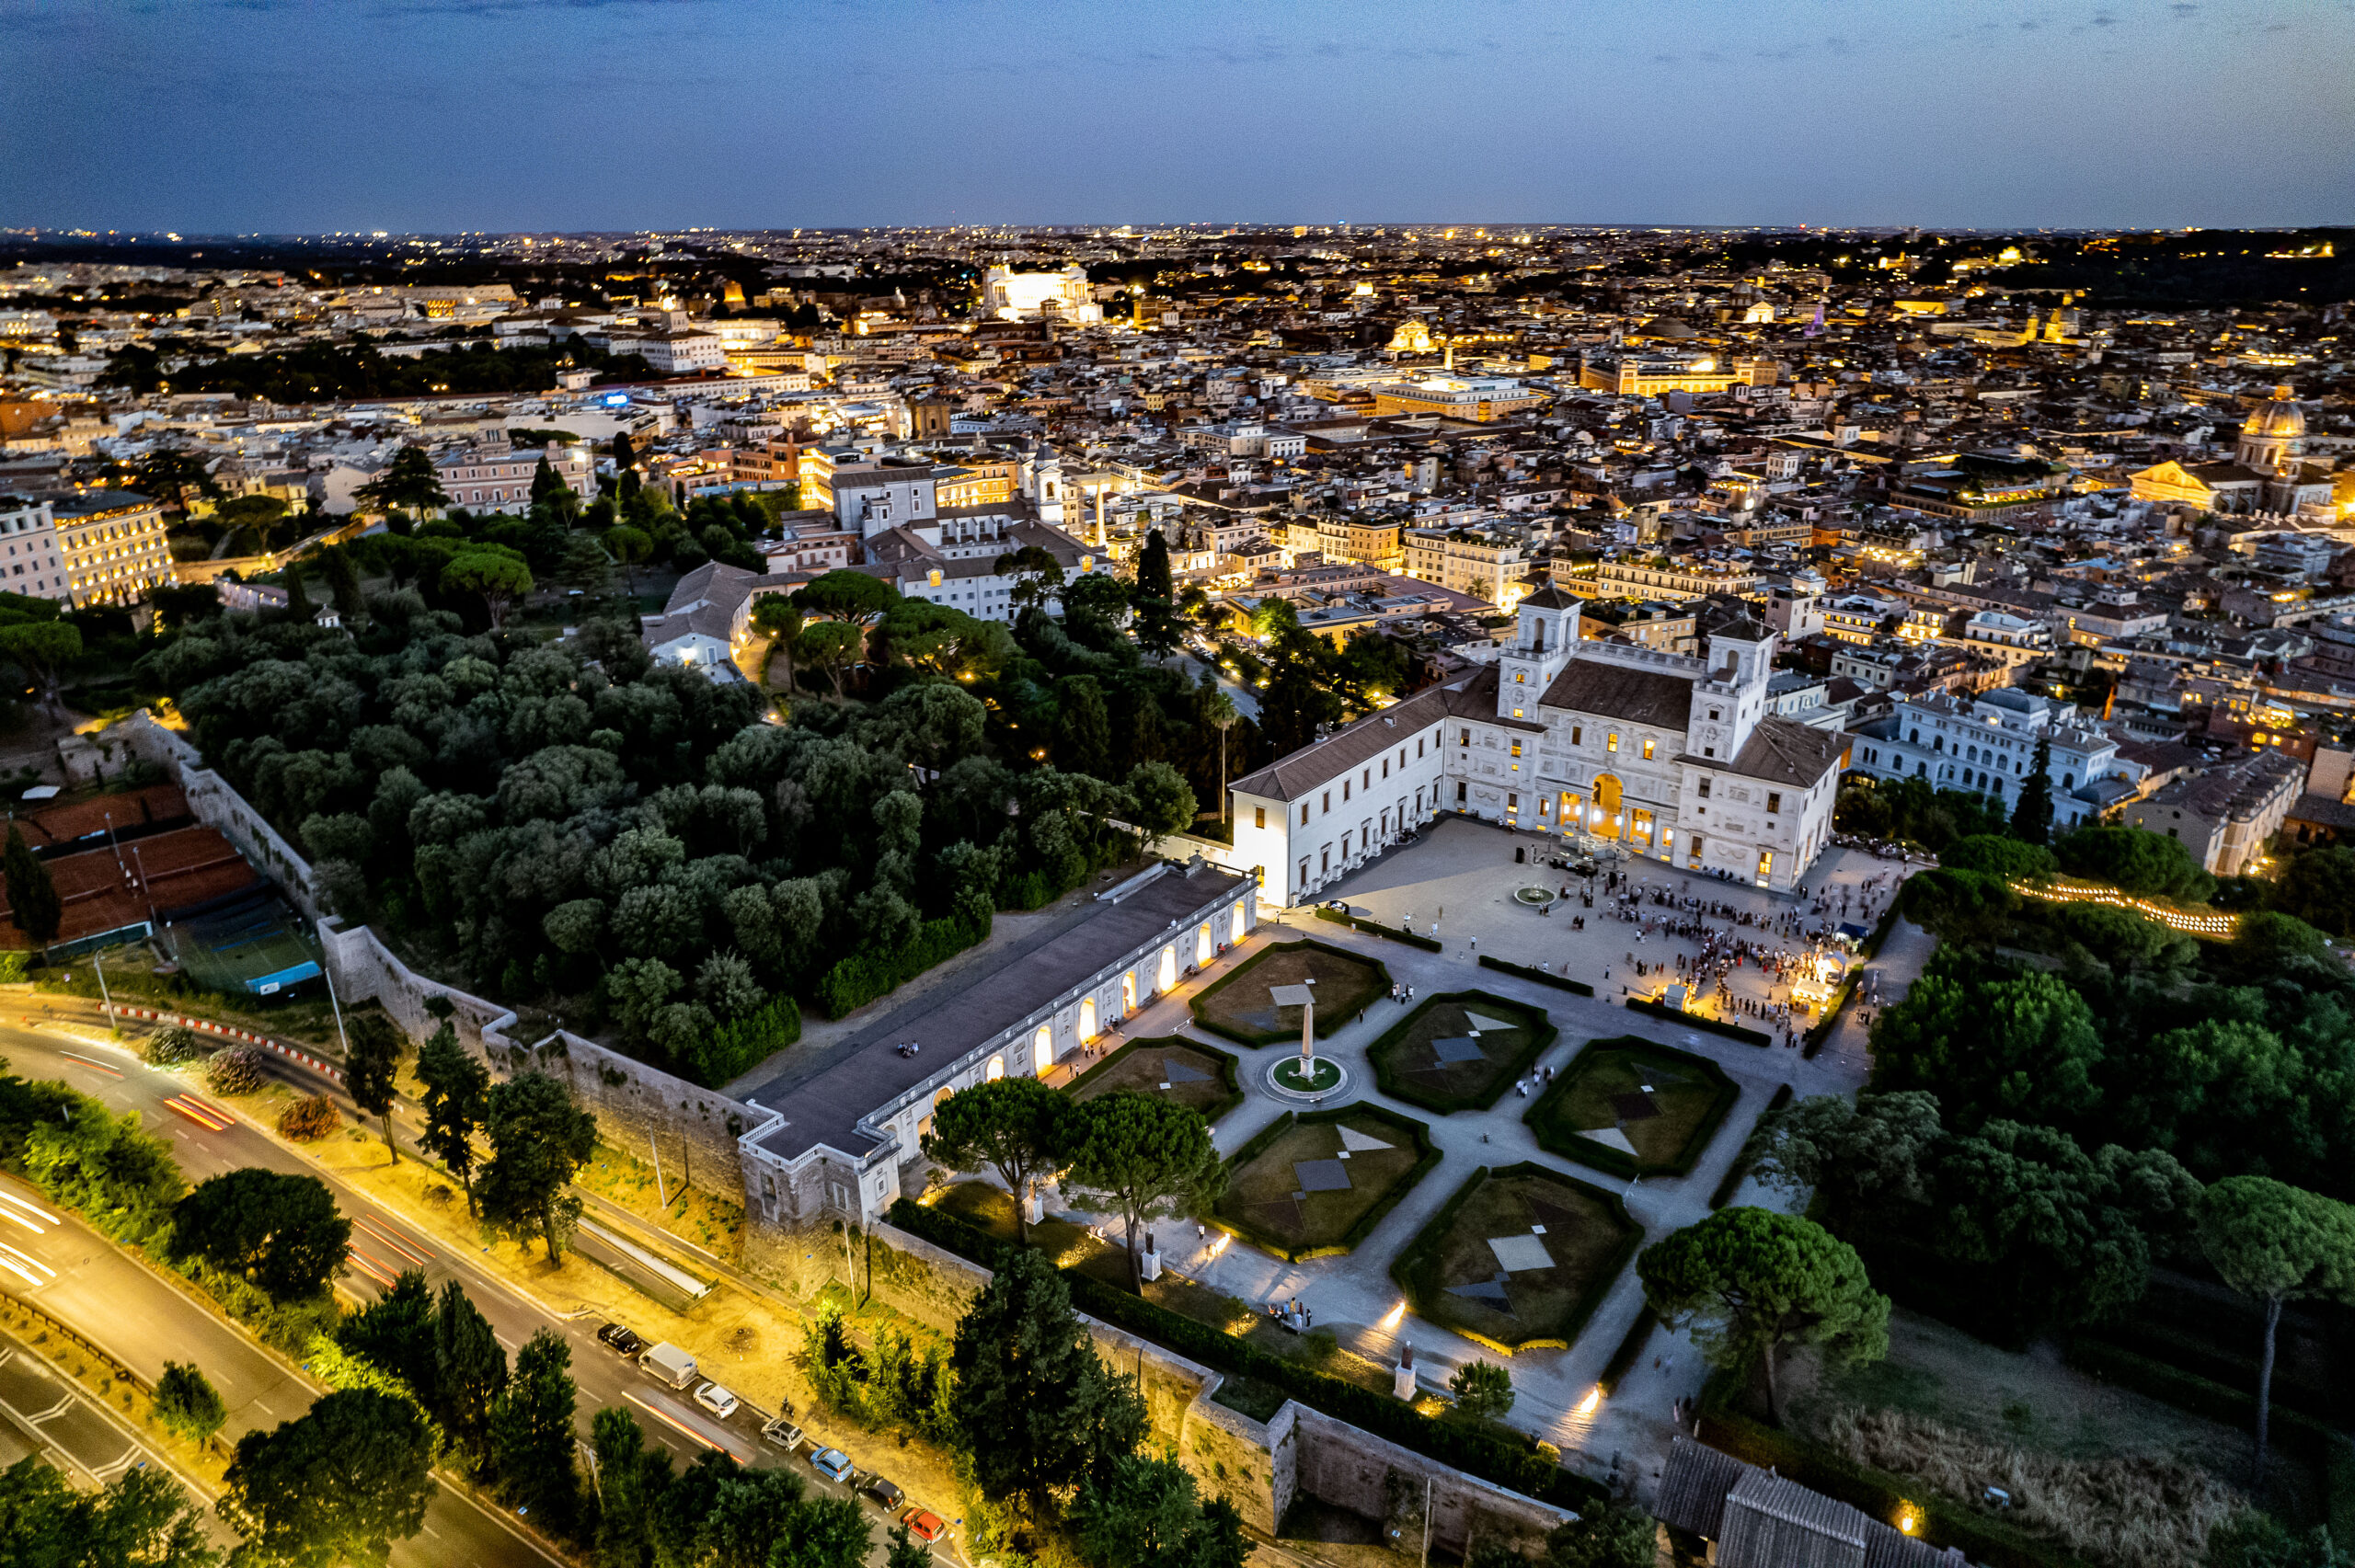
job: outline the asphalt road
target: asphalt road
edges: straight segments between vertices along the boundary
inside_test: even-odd
[[[323,1179],[354,1228],[350,1265],[338,1286],[357,1302],[373,1300],[404,1268],[420,1268],[434,1289],[455,1278],[511,1355],[538,1330],[550,1327],[569,1342],[579,1398],[576,1425],[585,1439],[597,1409],[614,1403],[633,1411],[645,1433],[684,1465],[707,1447],[724,1449],[747,1464],[792,1464],[814,1494],[849,1495],[851,1488],[819,1476],[807,1465],[808,1444],[791,1457],[759,1436],[764,1413],[746,1404],[724,1421],[694,1402],[693,1389],[673,1391],[596,1341],[600,1319],[560,1319],[464,1253],[421,1237],[355,1189],[315,1168],[190,1088],[187,1079],[147,1067],[127,1047],[94,1043],[99,1027],[30,1029],[0,1023],[0,1054],[18,1076],[58,1079],[118,1110],[138,1110],[145,1126],[167,1139],[190,1184],[230,1170],[258,1166]],[[6,1282],[152,1379],[167,1359],[194,1362],[212,1379],[230,1411],[227,1435],[291,1419],[307,1410],[314,1392],[236,1328],[12,1178],[0,1177],[0,1241],[23,1256],[0,1255]],[[424,1534],[396,1549],[393,1560],[403,1568],[454,1563],[543,1564],[554,1561],[490,1510],[444,1488],[431,1506]],[[869,1563],[881,1564],[888,1517],[869,1503],[878,1541]],[[55,1222],[21,1213],[28,1202],[55,1217]]]

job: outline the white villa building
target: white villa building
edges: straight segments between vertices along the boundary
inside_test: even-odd
[[[2057,830],[2100,819],[2105,811],[2136,795],[2147,766],[2120,756],[2117,743],[2070,704],[2006,687],[1967,698],[1944,693],[1898,698],[1894,713],[1866,725],[1854,735],[1854,766],[1858,773],[1882,779],[1919,778],[1937,789],[1986,794],[2007,810],[2016,805],[2039,740],[2050,742],[2048,774],[2054,808],[2052,827]]]
[[[1450,685],[1428,689],[1236,782],[1231,788],[1235,824],[1233,864],[1259,867],[1270,902],[1296,906],[1379,853],[1404,830],[1449,809],[1590,844],[1610,842],[1632,856],[1719,874],[1774,891],[1791,892],[1830,838],[1833,800],[1850,738],[1769,713],[1768,686],[1776,633],[1746,618],[1708,636],[1706,659],[1580,637],[1580,600],[1549,586],[1519,601],[1517,638],[1495,665]]]

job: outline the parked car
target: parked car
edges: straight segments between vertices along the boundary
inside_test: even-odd
[[[838,1448],[813,1449],[810,1457],[810,1462],[818,1472],[835,1482],[844,1482],[850,1477],[854,1467],[848,1456]]]
[[[910,1508],[902,1515],[901,1522],[913,1537],[928,1545],[935,1543],[946,1533],[947,1524],[939,1516],[923,1508]]]
[[[765,1423],[762,1429],[762,1437],[789,1453],[794,1451],[803,1440],[805,1435],[799,1427],[792,1424],[787,1415],[779,1415]]]
[[[859,1490],[888,1512],[901,1508],[905,1503],[904,1493],[897,1485],[878,1474],[871,1479]]]
[[[695,1390],[694,1397],[697,1402],[722,1419],[733,1414],[740,1403],[737,1396],[715,1381],[706,1381]]]
[[[624,1356],[634,1356],[645,1348],[646,1342],[632,1330],[617,1322],[608,1322],[598,1331],[597,1337],[600,1342]]]

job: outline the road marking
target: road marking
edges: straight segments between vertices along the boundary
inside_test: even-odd
[[[424,1533],[437,1539],[442,1539],[440,1532],[436,1530],[429,1524],[422,1524],[421,1528]]]
[[[58,1054],[120,1080],[125,1076],[122,1071],[109,1064],[72,1052],[61,1050]]]

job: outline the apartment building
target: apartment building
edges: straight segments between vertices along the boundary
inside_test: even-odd
[[[551,442],[545,448],[514,448],[502,438],[443,451],[434,458],[436,475],[453,506],[478,513],[522,514],[529,510],[533,483],[544,456],[557,477],[585,503],[596,496],[595,465],[585,442]]]
[[[1407,529],[1403,535],[1402,549],[1406,574],[1458,592],[1471,594],[1510,612],[1525,590],[1522,579],[1528,567],[1521,540],[1456,529]]]
[[[51,503],[20,497],[0,495],[0,592],[62,601],[69,599],[69,587]]]
[[[1729,566],[1682,563],[1661,557],[1639,560],[1606,560],[1599,564],[1589,581],[1597,596],[1677,601],[1723,594],[1747,597],[1755,592],[1759,580],[1756,572]]]
[[[129,603],[144,598],[150,589],[174,581],[161,503],[132,491],[93,488],[53,497],[47,503],[53,517],[59,555],[67,583],[67,596],[75,606],[102,602]]]

